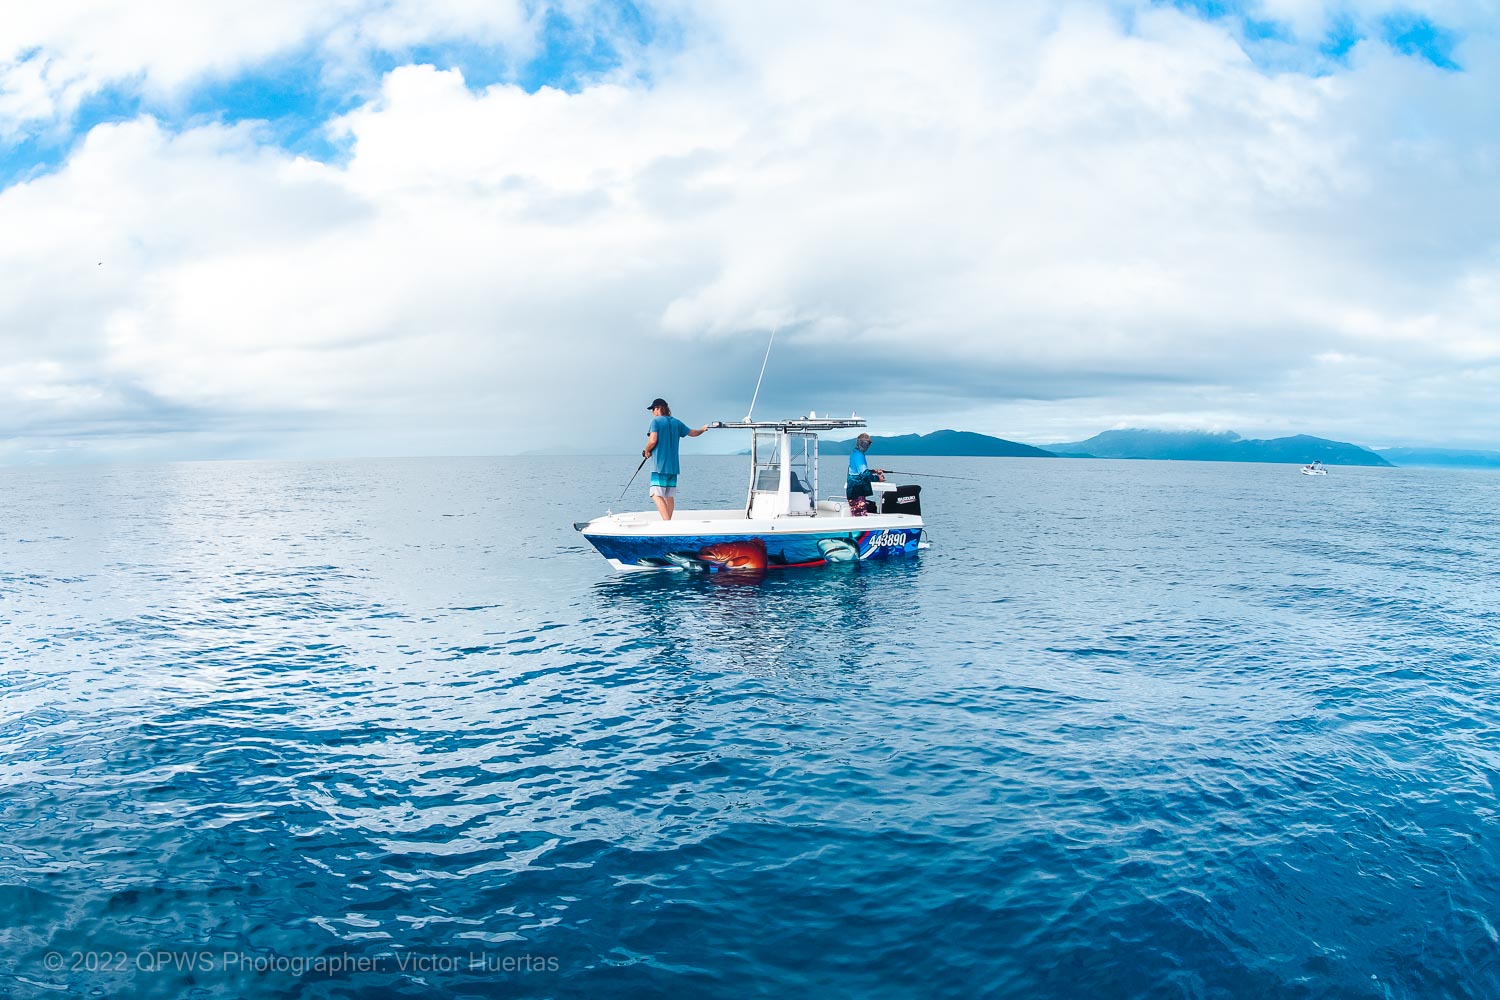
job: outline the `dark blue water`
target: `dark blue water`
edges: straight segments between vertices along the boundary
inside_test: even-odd
[[[562,996],[1494,997],[1500,994],[1500,696],[1500,475],[1342,468],[1319,480],[1280,466],[1018,460],[902,460],[901,466],[983,481],[928,480],[922,501],[935,546],[918,559],[769,575],[616,577],[568,525],[610,506],[635,462],[626,458],[203,464],[0,472],[0,996]],[[743,459],[690,460],[682,505],[738,502]]]

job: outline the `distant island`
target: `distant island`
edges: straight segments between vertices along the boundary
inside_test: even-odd
[[[918,456],[1146,459],[1193,461],[1249,462],[1301,464],[1315,460],[1334,465],[1389,466],[1393,463],[1370,450],[1357,445],[1304,435],[1264,440],[1246,439],[1233,432],[1171,431],[1135,429],[1107,431],[1083,441],[1038,447],[974,432],[943,430],[921,435],[872,436],[874,454]],[[828,454],[849,454],[854,439],[822,441],[821,450]]]
[[[1263,440],[1243,438],[1233,432],[1174,431],[1130,429],[1106,431],[1083,441],[1048,445],[1048,451],[1067,457],[1280,463],[1304,463],[1316,460],[1342,466],[1392,466],[1390,462],[1373,451],[1357,445],[1305,435],[1299,435]]]
[[[1375,452],[1396,466],[1407,467],[1456,468],[1481,469],[1500,469],[1500,452],[1493,451],[1429,448],[1384,448]]]
[[[1303,464],[1314,461],[1339,466],[1500,469],[1500,451],[1429,448],[1369,448],[1305,434],[1268,439],[1246,439],[1233,432],[1183,431],[1132,429],[1106,431],[1082,441],[1035,446],[979,433],[946,429],[930,433],[872,437],[874,456],[1081,458]],[[821,441],[820,449],[827,455],[848,455],[855,439]]]
[[[872,436],[873,450],[879,454],[918,456],[977,457],[1024,457],[1053,458],[1059,456],[1040,448],[982,434],[944,429],[924,435]],[[822,441],[819,446],[821,453],[847,455],[853,450],[854,439]]]

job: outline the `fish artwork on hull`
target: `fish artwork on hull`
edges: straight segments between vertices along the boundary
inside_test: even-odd
[[[695,548],[683,548],[656,555],[640,555],[633,560],[636,566],[654,568],[673,568],[699,573],[738,572],[762,572],[766,570],[859,562],[863,557],[902,551],[910,544],[905,536],[894,539],[880,538],[878,533],[870,532],[863,535],[853,534],[790,544],[775,552],[769,552],[765,540],[757,538],[707,541]],[[873,546],[868,552],[863,551],[867,543]]]
[[[826,561],[832,563],[859,561],[859,548],[852,541],[836,538],[827,538],[818,541],[817,546]]]
[[[764,571],[767,567],[767,550],[764,540],[757,538],[740,541],[719,543],[707,546],[699,550],[698,558],[727,570]]]
[[[731,541],[714,543],[691,552],[668,552],[664,558],[647,557],[651,561],[641,560],[642,565],[669,565],[694,572],[743,571],[764,571],[769,563],[764,541],[760,539],[747,539],[742,541]]]

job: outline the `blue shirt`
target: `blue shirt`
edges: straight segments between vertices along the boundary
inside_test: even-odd
[[[869,469],[866,454],[855,447],[850,453],[846,487],[846,497],[851,499],[857,496],[870,496],[874,493],[871,484],[873,475]]]
[[[675,476],[680,473],[678,448],[680,439],[689,433],[690,428],[677,418],[663,415],[654,417],[648,429],[648,435],[653,432],[657,434],[657,444],[652,453],[654,460],[653,471],[658,474]]]

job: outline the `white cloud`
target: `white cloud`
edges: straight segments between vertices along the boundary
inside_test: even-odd
[[[406,66],[386,76],[375,98],[332,125],[349,145],[348,161],[325,166],[278,151],[252,126],[167,130],[148,119],[96,128],[60,171],[0,193],[0,435],[16,435],[12,456],[118,423],[108,451],[194,430],[190,452],[506,451],[557,443],[627,446],[645,400],[661,392],[693,420],[742,413],[770,323],[787,324],[757,410],[861,410],[891,432],[958,425],[1029,440],[1080,438],[1119,421],[1402,439],[1495,441],[1493,390],[1500,359],[1493,126],[1494,38],[1468,38],[1462,74],[1362,44],[1344,73],[1318,77],[1258,69],[1225,25],[1143,6],[1126,22],[1100,6],[696,5],[679,9],[681,47],[649,50],[649,84],[626,72],[575,93],[497,86],[475,93],[456,72]],[[250,31],[239,49],[218,38],[196,62],[142,53],[133,65],[164,86],[266,51]],[[389,47],[421,34],[420,7],[393,3],[339,29]],[[312,36],[324,28],[293,5],[269,8],[283,38]],[[535,28],[510,6],[484,28],[506,45]],[[440,31],[478,24],[489,4],[434,8]],[[76,78],[106,76],[102,55]]]
[[[148,6],[129,0],[73,0],[67,4],[19,3],[8,6],[0,23],[0,140],[71,115],[85,99],[112,87],[132,88],[156,102],[173,103],[188,88],[207,79],[224,79],[271,59],[309,48],[347,70],[374,51],[399,52],[416,45],[457,41],[524,53],[534,45],[537,22],[520,0],[227,0],[153,0]]]

